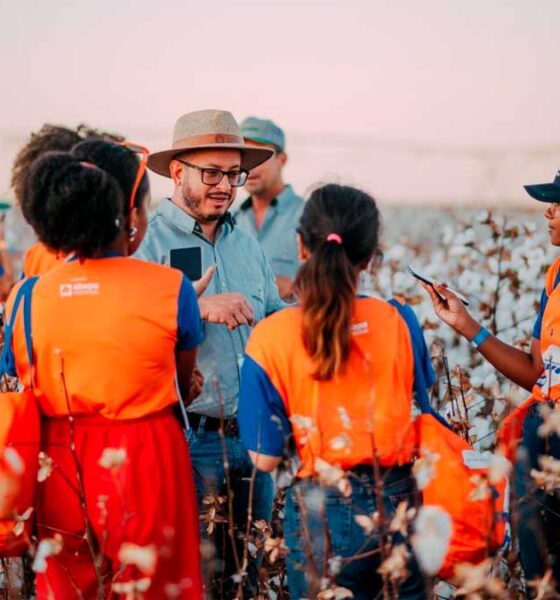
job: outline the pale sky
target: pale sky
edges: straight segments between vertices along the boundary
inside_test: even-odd
[[[263,0],[214,1],[80,0],[0,0],[0,194],[7,190],[12,155],[28,133],[46,121],[74,125],[84,121],[93,126],[117,130],[155,150],[168,145],[175,120],[182,113],[203,108],[230,109],[239,120],[250,114],[271,117],[286,130],[290,160],[287,175],[301,193],[317,180],[336,179],[367,187],[382,198],[392,200],[524,198],[521,183],[551,180],[560,164],[560,30],[560,0],[286,0],[274,2]],[[154,176],[154,190],[164,193],[168,182]]]

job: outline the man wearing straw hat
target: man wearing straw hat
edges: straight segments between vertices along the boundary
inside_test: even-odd
[[[214,506],[227,517],[228,503],[217,499],[233,493],[235,537],[242,536],[246,530],[248,505],[252,501],[253,519],[270,519],[273,495],[272,479],[266,474],[258,471],[250,497],[252,468],[247,454],[240,442],[236,419],[240,368],[251,326],[282,306],[273,273],[257,240],[237,227],[229,212],[238,188],[244,184],[250,170],[271,157],[273,149],[246,145],[234,117],[227,111],[203,110],[182,115],[175,124],[172,148],[149,155],[148,165],[151,171],[172,179],[174,187],[172,197],[162,201],[150,220],[147,234],[136,256],[182,269],[192,279],[213,276],[205,293],[199,300],[202,317],[205,321],[205,340],[199,347],[197,365],[204,377],[203,391],[188,408],[188,435],[205,533],[215,528],[206,521]],[[225,564],[213,583],[212,597],[228,596],[233,586],[235,572],[241,572],[242,548],[233,548],[227,538],[215,540],[218,553],[226,546],[225,556],[218,556]],[[256,583],[256,565],[251,565],[245,592],[250,595],[251,582]]]

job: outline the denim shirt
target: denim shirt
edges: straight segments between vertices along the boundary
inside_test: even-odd
[[[271,202],[260,229],[257,229],[251,198],[244,201],[234,215],[237,225],[257,239],[261,244],[275,274],[293,279],[300,265],[296,240],[296,231],[304,206],[304,202],[302,198],[295,194],[290,185],[286,185],[283,191]]]
[[[238,228],[228,212],[219,227],[213,244],[206,238],[197,222],[169,199],[165,199],[150,217],[148,231],[135,257],[163,264],[170,264],[170,250],[178,248],[201,248],[203,274],[210,265],[216,264],[216,271],[204,295],[232,292],[240,292],[253,306],[255,323],[282,307],[273,273],[259,244],[255,239]],[[236,415],[240,382],[240,369],[244,354],[245,346],[251,331],[250,326],[241,326],[231,331],[224,325],[204,322],[205,339],[198,348],[197,365],[204,375],[205,383],[201,394],[189,407],[189,411],[213,417],[230,417]]]

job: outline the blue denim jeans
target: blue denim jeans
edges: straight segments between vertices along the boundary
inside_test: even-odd
[[[300,480],[289,489],[287,496],[284,533],[286,544],[291,551],[287,555],[288,582],[292,598],[307,598],[308,585],[305,572],[311,554],[320,575],[328,574],[329,559],[336,557],[348,558],[358,555],[363,556],[344,563],[336,578],[337,585],[350,589],[356,600],[370,600],[382,595],[382,581],[376,570],[380,567],[379,537],[374,533],[368,536],[354,518],[359,515],[371,515],[378,509],[374,487],[375,483],[371,468],[361,467],[353,471],[355,476],[351,477],[352,493],[348,498],[343,497],[336,488],[324,487],[311,480]],[[401,501],[407,500],[411,506],[415,505],[415,494],[409,466],[392,468],[384,472],[383,502],[386,514],[392,515]],[[416,561],[412,556],[408,566],[410,576],[399,586],[398,597],[402,600],[423,600],[427,598],[423,577],[419,571]],[[394,534],[393,543],[403,542],[401,534]]]
[[[524,573],[527,580],[543,576],[548,567],[552,567],[556,581],[560,583],[560,499],[557,492],[552,495],[547,494],[536,486],[530,475],[531,469],[541,469],[538,460],[541,455],[549,455],[560,460],[560,438],[554,434],[544,438],[538,435],[538,430],[543,421],[539,413],[541,403],[533,405],[524,421],[522,439],[514,471],[514,493],[517,500],[517,522],[520,558]]]
[[[205,497],[211,494],[228,497],[228,485],[226,477],[222,439],[217,431],[189,430],[187,434],[193,466],[200,513],[208,512],[209,506],[202,503]],[[253,473],[252,463],[238,436],[225,436],[225,440],[230,488],[229,492],[233,495],[233,518],[237,543],[237,552],[241,562],[243,555],[243,537],[247,529],[247,524],[251,477]],[[201,522],[201,531],[203,540],[209,540],[214,544],[216,552],[212,565],[204,565],[211,580],[207,582],[207,592],[211,598],[224,598],[231,597],[235,586],[232,577],[237,571],[232,545],[227,529],[227,525],[217,524],[212,535],[207,534],[207,522]],[[270,474],[256,471],[252,500],[252,520],[264,519],[271,521],[274,487]],[[259,559],[249,559],[248,576],[244,591],[244,597],[251,597],[256,589]],[[227,499],[221,506],[220,516],[228,517],[228,504]]]

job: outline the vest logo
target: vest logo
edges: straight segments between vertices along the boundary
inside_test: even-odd
[[[61,284],[60,287],[60,296],[63,297],[68,297],[73,295],[72,284]]]
[[[368,333],[369,331],[369,326],[367,320],[366,322],[354,323],[351,328],[353,336],[354,335],[363,335]]]
[[[59,291],[60,297],[87,296],[98,295],[100,290],[100,284],[97,282],[79,282],[75,283],[68,283],[60,284]]]
[[[541,388],[544,395],[550,394],[552,388],[560,383],[560,347],[552,344],[542,352],[542,356],[544,364],[544,371],[535,384]]]

